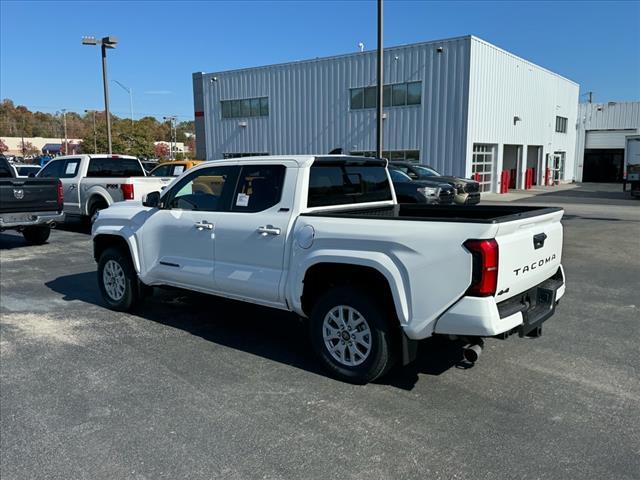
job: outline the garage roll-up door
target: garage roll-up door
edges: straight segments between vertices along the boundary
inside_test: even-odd
[[[625,136],[636,134],[636,130],[630,129],[632,130],[594,130],[586,132],[586,136],[585,149],[625,149]]]

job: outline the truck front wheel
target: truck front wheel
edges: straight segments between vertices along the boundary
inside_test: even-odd
[[[135,306],[139,299],[138,278],[129,255],[118,248],[108,248],[102,254],[99,259],[97,275],[99,287],[103,298],[109,307],[114,310],[121,311],[129,311]]]
[[[42,225],[38,226],[26,227],[22,232],[22,233],[27,243],[34,245],[40,245],[45,243],[49,238],[51,229],[49,225]]]
[[[310,322],[311,338],[314,349],[322,362],[335,377],[351,383],[362,384],[370,382],[384,375],[392,367],[394,354],[391,329],[385,314],[388,310],[372,294],[350,287],[334,287],[322,295],[313,309]]]

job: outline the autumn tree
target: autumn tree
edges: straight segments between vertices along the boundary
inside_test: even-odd
[[[0,140],[0,153],[4,153],[4,152],[8,151],[8,147],[5,142],[1,139]]]
[[[165,143],[159,143],[154,145],[154,154],[156,158],[165,159],[169,157],[170,155],[170,150],[169,146]]]
[[[31,142],[25,141],[25,142],[21,143],[21,150],[23,155],[34,155],[40,153],[39,149],[34,146]]]

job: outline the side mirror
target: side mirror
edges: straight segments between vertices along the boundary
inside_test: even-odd
[[[159,206],[160,200],[160,192],[156,191],[147,194],[143,200],[143,206],[150,207],[154,208]]]

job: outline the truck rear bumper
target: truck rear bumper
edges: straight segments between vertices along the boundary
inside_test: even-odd
[[[555,275],[531,289],[503,302],[497,303],[494,297],[463,297],[438,319],[433,333],[465,336],[488,337],[511,333],[518,330],[522,336],[541,324],[554,314],[556,304],[565,293],[564,272],[561,266]]]
[[[9,229],[47,224],[54,222],[61,222],[64,218],[64,213],[38,212],[28,213],[4,214],[0,215],[0,230]]]

